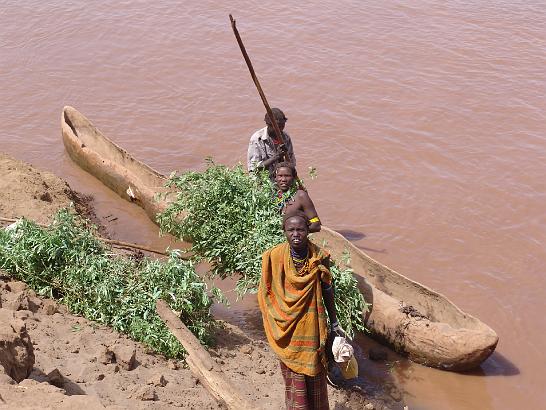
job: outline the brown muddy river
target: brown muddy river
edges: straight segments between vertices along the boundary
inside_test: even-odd
[[[233,164],[244,160],[249,136],[263,124],[264,111],[231,32],[228,14],[233,13],[270,103],[283,109],[289,119],[286,129],[293,138],[301,175],[311,166],[317,167],[319,179],[306,181],[323,223],[349,236],[373,258],[442,293],[464,310],[490,325],[501,337],[496,353],[472,374],[447,373],[403,361],[392,361],[382,373],[372,363],[367,371],[381,383],[396,383],[410,409],[537,409],[546,407],[545,374],[546,316],[543,312],[546,288],[546,6],[538,1],[335,1],[270,3],[237,0],[228,6],[206,0],[181,2],[44,2],[32,0],[26,2],[2,1],[0,12],[0,150],[65,177],[76,190],[95,195],[101,217],[112,219],[116,238],[155,245],[167,244],[141,210],[122,201],[70,161],[61,143],[60,118],[63,105],[72,105],[91,119],[105,134],[140,159],[163,172],[203,167],[203,159],[210,155],[219,163]]]

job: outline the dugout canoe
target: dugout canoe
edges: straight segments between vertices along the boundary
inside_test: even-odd
[[[360,290],[371,305],[370,311],[363,313],[367,327],[374,338],[386,344],[399,353],[420,364],[445,370],[462,371],[477,367],[493,352],[498,342],[498,336],[490,327],[471,315],[462,311],[443,295],[398,273],[376,261],[354,245],[340,234],[323,225],[321,232],[313,235],[313,241],[326,247],[337,260],[342,260],[341,255],[348,252],[351,267],[354,271]],[[168,207],[168,193],[164,187],[167,177],[136,159],[101,133],[89,120],[72,107],[64,107],[61,121],[63,141],[69,155],[76,164],[97,178],[123,198],[142,207],[154,223],[156,214]],[[158,199],[157,193],[165,194]]]
[[[166,209],[168,202],[165,198],[158,200],[157,194],[167,195],[168,191],[164,186],[168,178],[133,157],[123,149],[106,137],[84,116],[72,107],[66,106],[63,110],[61,122],[63,141],[66,150],[73,161],[83,169],[98,179],[104,184],[123,198],[138,205],[143,208],[151,220],[155,222],[155,216]]]

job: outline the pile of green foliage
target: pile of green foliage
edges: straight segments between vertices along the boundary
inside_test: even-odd
[[[236,286],[239,294],[256,291],[261,275],[261,254],[266,250],[286,240],[281,228],[281,217],[273,200],[273,190],[266,171],[259,174],[247,174],[241,165],[230,168],[215,164],[209,159],[205,172],[188,172],[181,175],[172,174],[167,184],[177,192],[176,198],[164,213],[158,216],[158,220],[162,230],[192,243],[191,251],[212,264],[211,275],[224,278],[235,273],[240,275]],[[336,305],[339,321],[348,334],[352,335],[355,330],[364,331],[362,312],[367,306],[350,269],[341,269],[334,264],[332,268],[336,289]],[[179,218],[182,212],[188,213],[184,219]]]
[[[177,199],[157,218],[162,231],[171,233],[177,237],[189,240],[192,244],[191,251],[212,263],[211,275],[224,278],[234,273],[241,274],[236,286],[240,294],[256,291],[261,273],[261,255],[263,251],[283,241],[285,237],[280,229],[281,218],[277,209],[273,206],[269,179],[266,173],[248,175],[240,165],[231,169],[222,165],[216,165],[209,160],[207,169],[203,172],[191,171],[178,176],[172,174],[167,186],[176,187]],[[188,215],[180,221],[179,214],[184,211]]]
[[[45,229],[27,220],[22,220],[13,228],[8,230],[0,229],[0,268],[26,283],[40,295],[59,299],[72,312],[125,333],[135,340],[143,342],[155,351],[170,357],[183,357],[184,349],[155,312],[155,303],[158,298],[164,299],[173,310],[180,312],[181,319],[202,343],[209,343],[214,325],[210,310],[214,298],[220,296],[218,290],[212,289],[210,297],[206,285],[196,273],[192,263],[180,259],[174,253],[165,261],[154,260],[147,258],[130,258],[117,255],[95,237],[93,228],[67,210],[61,210],[56,216],[54,223]]]

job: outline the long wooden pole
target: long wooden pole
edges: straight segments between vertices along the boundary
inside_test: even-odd
[[[232,28],[238,44],[242,53],[248,68],[253,81],[257,89],[266,110],[267,114],[271,121],[276,137],[280,142],[286,146],[284,138],[282,133],[273,115],[270,107],[255,72],[251,61],[237,29],[235,20],[230,13],[229,17],[231,22]],[[281,160],[286,160],[285,153],[282,153],[283,158]]]
[[[258,409],[261,407],[255,402],[251,402],[238,390],[237,385],[227,378],[227,375],[219,369],[210,355],[201,345],[198,340],[191,332],[173,312],[165,301],[158,299],[156,303],[156,311],[165,324],[171,332],[180,342],[188,353],[185,359],[190,369],[199,379],[211,394],[217,400],[231,410],[251,410]]]

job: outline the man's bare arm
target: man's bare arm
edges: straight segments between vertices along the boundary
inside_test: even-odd
[[[257,168],[262,169],[267,169],[269,166],[270,165],[278,161],[279,159],[279,155],[277,154],[272,157],[259,163],[257,167]]]
[[[321,229],[321,223],[319,217],[318,219],[318,214],[312,201],[307,192],[300,190],[298,194],[301,206],[301,209],[305,214],[310,222],[309,228],[309,232],[319,232]]]

